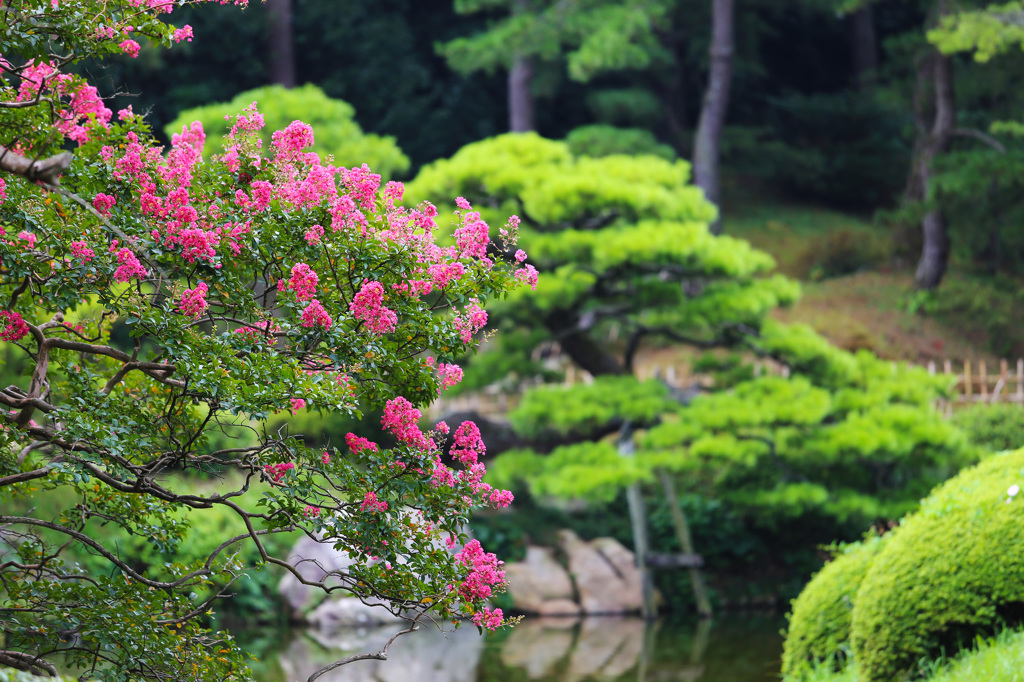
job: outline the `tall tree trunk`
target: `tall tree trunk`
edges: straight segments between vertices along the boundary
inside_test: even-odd
[[[919,131],[915,146],[910,178],[908,182],[907,199],[912,202],[931,202],[931,177],[935,158],[948,149],[955,125],[955,103],[952,79],[952,67],[950,58],[934,51],[918,65],[917,91],[915,99],[915,112]],[[920,289],[933,290],[941,281],[947,268],[950,246],[946,224],[939,207],[933,205],[923,217],[921,226],[923,239],[921,255],[915,275],[915,286]],[[933,99],[930,122],[925,109],[926,94],[930,89]]]
[[[875,84],[878,66],[878,50],[872,6],[868,5],[850,15],[850,29],[855,83],[859,91],[868,90]]]
[[[278,84],[290,89],[296,85],[296,74],[292,34],[292,0],[266,0],[270,20],[268,40],[269,67],[271,83]]]
[[[508,76],[509,126],[511,132],[525,132],[534,130],[534,104],[531,89],[533,74],[533,66],[532,59],[524,57],[516,57]]]
[[[734,45],[734,0],[712,0],[712,37],[710,49],[710,72],[694,143],[693,166],[695,184],[702,189],[708,200],[720,207],[720,190],[719,163],[721,134],[727,110],[733,63]],[[712,233],[721,233],[721,216],[711,226]]]
[[[534,130],[534,105],[531,87],[534,73],[532,58],[524,56],[516,56],[510,69],[507,82],[509,117],[509,128],[511,132],[526,132]],[[520,14],[529,11],[530,0],[514,0],[512,7],[513,14]]]

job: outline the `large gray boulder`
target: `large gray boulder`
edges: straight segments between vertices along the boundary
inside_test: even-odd
[[[579,619],[555,618],[530,618],[516,625],[510,633],[501,650],[501,662],[507,666],[523,668],[530,679],[539,679],[550,675],[561,660],[565,658],[572,649],[574,637],[573,628]]]
[[[579,613],[579,607],[573,600],[574,595],[572,582],[567,572],[554,558],[551,549],[534,546],[529,546],[523,561],[506,564],[504,568],[509,585],[508,592],[513,601],[515,610],[526,613],[548,615],[575,615]]]
[[[299,538],[288,555],[287,560],[304,579],[315,582],[324,581],[332,571],[343,571],[355,563],[346,552],[334,549],[330,543],[323,543],[304,535]],[[325,595],[322,589],[303,584],[293,573],[287,572],[278,584],[278,592],[291,609],[291,617],[303,618],[306,612],[320,601]],[[335,585],[339,582],[333,581]]]
[[[612,538],[601,538],[589,543],[581,539],[570,530],[561,530],[559,534],[559,544],[568,559],[568,569],[575,583],[581,609],[585,614],[621,614],[641,611],[643,600],[640,574],[635,565],[634,554]]]

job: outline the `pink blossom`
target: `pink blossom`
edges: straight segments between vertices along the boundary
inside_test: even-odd
[[[481,612],[477,612],[473,617],[473,623],[493,631],[500,627],[503,617],[503,612],[500,607],[492,611],[487,606]]]
[[[127,248],[121,248],[118,252],[117,259],[120,266],[115,270],[114,277],[115,281],[124,283],[134,279],[143,278],[148,276],[148,272],[141,264],[133,252]]]
[[[489,240],[487,224],[481,219],[479,212],[470,212],[464,215],[463,225],[455,230],[454,234],[461,258],[484,258]]]
[[[269,464],[264,466],[264,470],[268,476],[275,482],[279,482],[283,479],[287,472],[295,469],[295,464],[291,462],[285,462],[287,463]]]
[[[510,490],[498,490],[496,489],[491,491],[489,501],[491,505],[497,508],[504,508],[509,506],[514,499],[514,497]]]
[[[71,242],[71,251],[73,255],[85,263],[87,263],[91,261],[95,255],[95,251],[93,249],[89,248],[85,241],[81,240]]]
[[[427,270],[427,274],[433,280],[433,285],[440,289],[444,289],[453,281],[459,280],[465,273],[465,269],[462,263],[454,262],[455,263],[439,264],[430,265]]]
[[[137,58],[140,50],[140,44],[134,40],[129,39],[120,43],[119,46],[125,54],[127,54],[133,58]]]
[[[291,407],[291,411],[294,416],[298,411],[306,407],[306,401],[301,398],[290,398]]]
[[[17,234],[18,238],[28,242],[28,248],[34,248],[37,241],[37,236],[33,233],[22,231]]]
[[[394,203],[401,201],[404,191],[404,185],[400,182],[394,181],[390,181],[385,185],[384,195],[389,202]]]
[[[287,155],[292,154],[313,146],[314,142],[314,135],[311,127],[299,120],[295,120],[287,126],[285,130],[274,132],[272,136],[272,144],[278,151]]]
[[[319,516],[321,512],[321,508],[310,505],[306,505],[303,511],[304,515],[310,518],[314,518]]]
[[[322,453],[321,460],[324,465],[325,465],[329,464],[331,459],[329,454],[326,450]]]
[[[454,433],[451,455],[468,467],[477,464],[478,457],[485,454],[486,450],[479,429],[473,421],[464,421]]]
[[[372,332],[379,335],[394,331],[397,325],[397,314],[382,304],[384,296],[384,289],[380,282],[366,281],[353,299],[349,307],[355,318],[366,323],[368,329]]]
[[[301,316],[301,325],[306,328],[317,326],[328,328],[333,325],[333,321],[322,305],[317,299],[313,299],[303,312]]]
[[[505,580],[505,573],[501,568],[503,562],[498,561],[494,553],[485,553],[478,540],[474,539],[465,544],[462,550],[455,555],[455,559],[471,570],[458,588],[460,594],[465,600],[487,599],[492,595],[492,587],[503,584]]]
[[[485,326],[488,318],[487,313],[478,304],[474,299],[466,308],[464,312],[464,316],[456,316],[452,322],[459,334],[461,339],[464,343],[470,343],[472,340],[472,335],[477,332]]]
[[[366,494],[360,508],[361,511],[368,511],[372,513],[386,511],[388,508],[388,503],[385,501],[378,501],[376,494],[371,491]]]
[[[463,197],[459,196],[460,197],[456,197],[456,204],[459,209],[466,210],[470,210],[471,206],[469,202]]]
[[[273,195],[273,187],[270,182],[258,180],[251,183],[252,206],[252,210],[257,212],[265,210],[270,205]]]
[[[450,430],[448,424],[444,421],[439,421],[435,426],[435,430],[442,434],[448,434]]]
[[[208,307],[208,303],[205,299],[208,289],[207,285],[203,282],[199,282],[194,289],[185,289],[181,296],[178,307],[182,314],[193,318],[197,318],[202,315]]]
[[[376,194],[380,184],[381,175],[372,173],[367,165],[363,164],[360,168],[355,168],[343,170],[342,180],[346,188],[360,206],[365,210],[374,211]]]
[[[457,364],[450,364],[442,363],[438,365],[438,373],[439,377],[442,381],[442,389],[448,389],[459,383],[463,377],[463,370]]]
[[[305,233],[305,239],[309,245],[313,245],[318,244],[324,236],[324,229],[320,224],[315,224],[308,229]]]
[[[0,205],[6,200],[7,196],[6,189],[6,182],[0,177]]]
[[[527,255],[525,251],[520,249],[515,252],[515,260],[519,263],[521,263],[527,259]]]
[[[116,197],[102,193],[98,193],[94,198],[92,203],[95,209],[104,217],[108,218],[112,215],[110,210],[117,202]]]
[[[191,42],[193,38],[193,28],[189,25],[185,25],[183,28],[175,30],[172,35],[172,41],[178,43],[184,40]]]
[[[0,325],[4,325],[0,331],[0,340],[9,341],[18,341],[29,333],[29,328],[19,313],[11,311],[0,310]]]
[[[286,286],[293,291],[298,301],[307,301],[312,299],[316,292],[316,288],[319,281],[318,275],[308,264],[300,262],[295,265],[291,268],[291,277]]]
[[[533,265],[528,264],[521,268],[516,270],[514,274],[515,279],[522,284],[529,284],[535,292],[539,277],[538,271],[536,269]]]
[[[361,451],[366,450],[374,452],[378,452],[378,445],[365,438],[357,436],[356,434],[350,432],[346,436],[345,440],[351,451],[354,455],[358,455]]]
[[[427,439],[420,430],[417,424],[422,415],[420,411],[413,406],[405,397],[400,396],[394,399],[387,401],[384,414],[381,421],[383,427],[392,433],[402,443],[425,449],[428,445]]]

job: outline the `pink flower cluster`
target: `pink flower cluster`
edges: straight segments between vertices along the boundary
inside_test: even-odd
[[[427,449],[429,442],[418,426],[418,422],[422,416],[420,411],[412,406],[411,402],[400,396],[387,402],[384,415],[381,421],[383,427],[390,432],[402,443],[423,449]]]
[[[333,321],[322,305],[317,299],[313,299],[310,303],[304,310],[301,316],[301,325],[308,328],[316,326],[329,328],[333,325]]]
[[[378,445],[365,438],[357,436],[356,434],[350,432],[345,436],[346,443],[354,455],[358,455],[363,449],[375,452],[378,451]]]
[[[466,600],[486,599],[491,597],[493,592],[492,587],[505,584],[505,572],[501,568],[504,562],[498,561],[495,554],[484,552],[478,540],[472,539],[455,555],[455,559],[471,570],[458,587],[459,594]]]
[[[471,300],[471,303],[465,308],[463,316],[456,316],[452,322],[458,332],[460,337],[464,343],[470,343],[472,340],[472,336],[486,325],[488,317],[486,312],[481,308],[476,300]]]
[[[58,120],[56,128],[64,135],[80,144],[87,142],[89,138],[87,129],[90,124],[90,114],[94,117],[95,123],[105,128],[109,127],[112,111],[104,106],[96,88],[84,82],[78,77],[59,72],[54,62],[37,62],[26,67],[21,73],[22,80],[16,100],[21,101],[33,100],[40,92],[52,96],[54,100],[66,100],[66,104],[57,111]]]
[[[93,206],[101,215],[107,218],[111,216],[111,209],[117,202],[115,197],[102,193],[98,193],[93,200]]]
[[[0,330],[0,340],[9,341],[18,341],[29,333],[29,328],[19,313],[11,311],[0,310],[0,325],[4,325]]]
[[[492,631],[500,627],[503,617],[503,610],[499,608],[492,610],[488,607],[486,607],[481,611],[473,615],[473,624],[484,627]]]
[[[322,512],[321,508],[312,505],[308,505],[304,507],[303,513],[306,517],[313,518],[318,517]]]
[[[343,183],[349,193],[363,210],[374,211],[375,207],[376,194],[380,185],[381,175],[372,173],[368,165],[364,164],[359,168],[343,169],[342,174]]]
[[[272,479],[275,482],[279,482],[283,479],[287,472],[295,469],[295,464],[291,462],[265,465],[264,470],[268,477]]]
[[[290,408],[293,415],[297,414],[299,410],[305,409],[307,404],[305,400],[301,398],[290,398],[291,408]]]
[[[172,35],[172,41],[178,43],[184,41],[192,42],[193,36],[193,28],[189,25],[186,24],[183,28],[175,30]]]
[[[304,236],[307,243],[313,245],[320,243],[324,235],[324,229],[320,224],[315,224],[306,231]]]
[[[193,318],[197,318],[203,314],[208,307],[208,302],[204,299],[208,291],[208,286],[203,282],[199,282],[194,289],[185,289],[180,298],[178,307],[182,314]]]
[[[279,286],[279,288],[288,288],[294,292],[298,301],[306,301],[310,300],[314,297],[319,280],[317,273],[307,264],[301,262],[292,267],[291,272],[291,277],[287,283],[286,287]]]
[[[119,46],[123,52],[133,58],[137,58],[140,51],[140,45],[136,40],[128,39],[119,44]]]
[[[141,264],[133,252],[127,248],[122,248],[118,251],[117,260],[120,265],[115,271],[114,276],[114,280],[118,282],[124,283],[134,279],[144,278],[148,276],[148,272]]]
[[[360,507],[360,511],[368,511],[372,513],[386,511],[388,508],[388,503],[385,501],[379,501],[375,493],[371,491],[372,492],[367,492]]]
[[[380,282],[372,281],[365,281],[359,292],[355,295],[350,305],[350,310],[356,319],[365,322],[369,330],[378,335],[394,331],[397,325],[397,317],[396,313],[383,305],[384,289]]]
[[[90,262],[95,256],[95,252],[93,249],[89,248],[85,241],[81,240],[71,242],[71,251],[74,256],[83,262],[86,263]]]
[[[463,372],[462,368],[455,364],[440,363],[438,366],[438,375],[442,382],[442,389],[448,389],[459,383],[463,377]]]
[[[479,212],[471,211],[464,215],[462,225],[456,229],[454,234],[461,258],[485,258],[487,249],[489,243],[488,226],[481,218]]]
[[[452,456],[456,458],[467,467],[471,467],[477,464],[479,456],[485,455],[486,448],[477,425],[471,421],[464,421],[455,432],[453,439],[453,445],[450,452]]]

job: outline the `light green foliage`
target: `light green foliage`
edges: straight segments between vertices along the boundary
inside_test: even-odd
[[[969,441],[983,452],[995,452],[1013,449],[1024,446],[1024,409],[1014,404],[997,404],[972,406],[955,411],[953,415],[953,422],[963,430]]]
[[[1007,51],[1016,46],[1024,46],[1024,2],[1011,2],[1001,5],[992,5],[980,10],[964,11],[944,18],[941,26],[928,32],[928,39],[945,53],[973,52],[976,60],[980,62],[987,62],[997,55]]]
[[[782,674],[791,680],[811,672],[815,666],[827,662],[838,668],[844,667],[849,653],[849,630],[852,619],[853,601],[862,582],[887,536],[870,538],[863,542],[847,546],[815,575],[792,604],[782,659]]]
[[[993,632],[1003,617],[1010,617],[1024,600],[1024,556],[1017,550],[1024,542],[1024,510],[1021,499],[1010,499],[1007,488],[1024,480],[1024,449],[993,456],[945,483],[923,502],[919,511],[905,520],[881,550],[856,596],[851,633],[855,662],[863,682],[887,682],[913,671],[920,660],[934,657],[941,652],[948,656],[970,643],[976,635]]]
[[[540,387],[527,393],[520,404],[510,415],[510,420],[518,432],[528,436],[540,435],[547,430],[563,435],[599,429],[616,420],[630,420],[641,423],[653,422],[672,405],[667,387],[656,381],[637,382],[633,377],[616,376],[597,377],[593,383],[570,386],[553,385]]]
[[[488,30],[475,35],[456,39],[437,47],[452,68],[465,73],[481,70],[491,71],[508,66],[519,56],[552,60],[565,50],[569,74],[574,80],[587,81],[603,71],[646,68],[656,59],[665,58],[666,52],[658,40],[657,28],[665,22],[671,5],[663,0],[631,0],[627,2],[602,1],[583,3],[568,3],[545,0],[524,4],[514,0],[476,1],[456,1],[456,10],[464,14],[486,10],[505,9],[509,14],[492,23]]]
[[[386,179],[407,171],[411,163],[397,145],[393,137],[364,133],[354,119],[355,109],[344,101],[327,97],[316,85],[308,84],[290,90],[276,84],[240,93],[229,102],[209,104],[181,112],[176,119],[164,128],[168,137],[181,132],[182,128],[197,120],[202,123],[207,136],[204,152],[206,156],[220,152],[234,120],[226,120],[225,116],[233,116],[257,100],[266,125],[261,132],[264,149],[269,149],[272,132],[283,129],[294,120],[300,120],[312,126],[315,132],[315,143],[313,149],[322,155],[332,155],[337,166],[357,167],[365,163]]]

